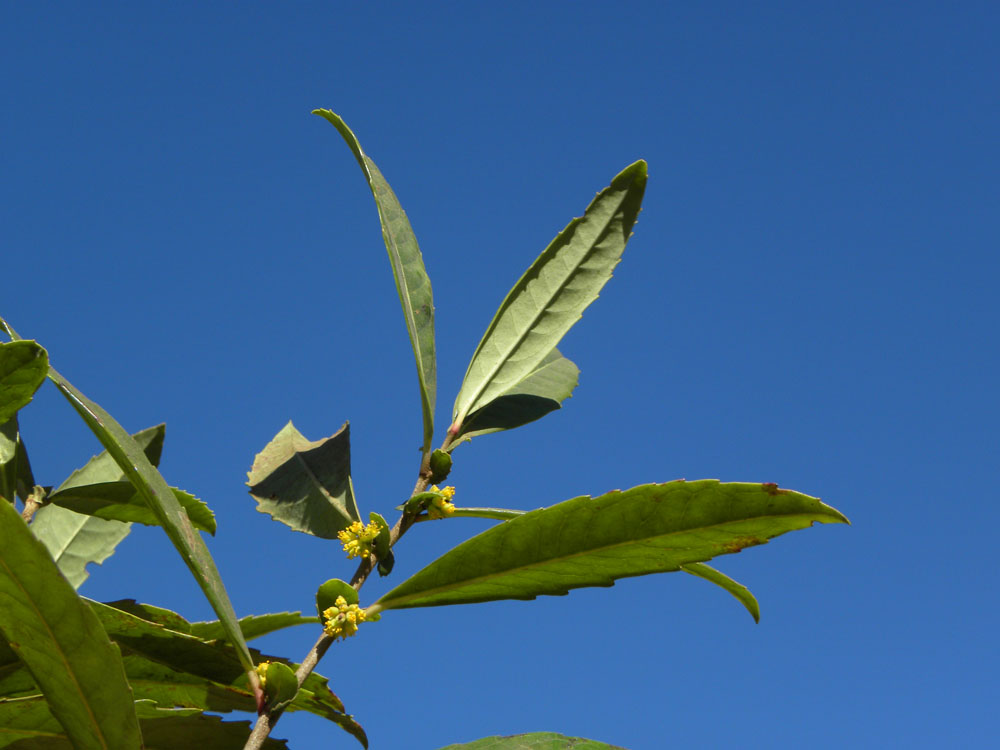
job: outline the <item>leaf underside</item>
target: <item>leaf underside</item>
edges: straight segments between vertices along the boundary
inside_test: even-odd
[[[584,496],[523,515],[493,527],[454,548],[377,601],[378,609],[432,606],[509,599],[531,599],[541,595],[561,595],[583,586],[610,586],[619,578],[679,570],[682,565],[696,563],[766,542],[770,538],[817,523],[848,522],[842,514],[817,499],[770,484],[721,483],[716,480],[682,481],[643,485],[624,491],[613,491],[595,498]]]
[[[256,457],[248,477],[249,492],[257,502],[257,510],[270,515],[294,530],[333,540],[339,532],[361,517],[354,497],[350,471],[350,435],[348,422],[333,436],[317,441],[309,441],[289,422]]]
[[[592,200],[583,216],[572,220],[538,257],[507,295],[473,355],[454,406],[451,434],[459,433],[467,416],[488,405],[528,377],[553,350],[565,334],[581,317],[585,308],[595,300],[621,257],[639,212],[647,178],[646,163],[640,160],[626,168]]]
[[[715,584],[727,591],[745,607],[756,622],[760,621],[760,613],[758,601],[748,588],[717,570],[703,563],[691,563],[682,565],[680,570]]]
[[[530,374],[488,404],[471,414],[463,422],[455,438],[468,440],[476,436],[515,428],[536,420],[561,407],[563,401],[571,396],[578,382],[579,370],[572,361],[562,356],[557,349],[553,349]]]
[[[382,228],[383,237],[388,253],[416,363],[421,396],[423,420],[423,454],[429,453],[433,434],[433,418],[436,400],[436,360],[434,330],[434,310],[431,286],[418,244],[409,221],[396,196],[372,159],[365,154],[357,138],[341,117],[329,110],[317,109],[312,113],[322,117],[332,124],[344,139],[358,162],[373,194]]]
[[[47,375],[95,435],[128,479],[143,496],[158,518],[165,531],[199,585],[213,609],[225,625],[231,641],[236,645],[238,655],[245,670],[252,672],[254,668],[248,649],[237,624],[237,618],[213,559],[203,539],[194,528],[169,486],[145,454],[142,448],[108,412],[87,397],[50,366]],[[0,325],[13,339],[20,339],[19,335],[1,318]]]

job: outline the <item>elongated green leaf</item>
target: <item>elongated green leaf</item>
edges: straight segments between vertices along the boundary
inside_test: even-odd
[[[592,740],[574,737],[569,737],[552,732],[538,732],[527,734],[489,737],[467,743],[449,745],[439,750],[626,750],[623,748]]]
[[[753,618],[755,622],[759,622],[760,618],[759,604],[748,588],[717,570],[703,563],[690,563],[681,566],[681,570],[716,584],[728,592],[744,605]]]
[[[48,503],[80,513],[109,520],[136,522],[148,525],[159,525],[159,519],[150,508],[143,497],[128,480],[73,486],[53,493],[46,499]],[[171,487],[173,494],[185,511],[195,528],[214,534],[216,530],[215,516],[206,504],[194,496],[180,489]]]
[[[62,573],[74,588],[78,588],[89,576],[86,566],[90,563],[99,564],[112,555],[116,547],[130,532],[131,524],[81,514],[55,506],[44,506],[35,513],[30,530],[46,547]]]
[[[50,366],[47,375],[74,408],[157,515],[168,536],[178,551],[213,608],[225,625],[247,674],[253,673],[254,665],[237,624],[237,619],[216,566],[202,538],[194,528],[169,486],[146,456],[141,446],[105,410],[85,396]],[[13,339],[20,339],[19,335],[1,318],[0,324]]]
[[[351,480],[349,422],[332,436],[318,441],[308,441],[290,421],[256,457],[248,477],[249,492],[257,502],[257,511],[266,513],[294,530],[329,539],[337,538],[337,533],[360,518]]]
[[[0,425],[0,497],[12,502],[17,495],[23,500],[32,489],[34,485],[34,480],[26,450],[20,434],[16,415]]]
[[[250,727],[248,722],[224,722],[218,717],[205,715],[189,709],[162,709],[147,701],[142,700],[135,703],[146,750],[176,750],[180,747],[198,748],[198,750],[241,750],[249,735]],[[51,712],[47,703],[40,695],[16,700],[0,701],[0,747],[12,750],[74,750],[74,746]],[[280,750],[288,748],[285,741],[268,739],[262,746],[268,750]]]
[[[97,619],[62,576],[42,544],[35,538],[12,505],[0,501],[0,628],[11,648],[26,666],[48,701],[52,711],[78,750],[128,750],[142,748],[141,736],[119,652],[109,640]]]
[[[647,177],[646,162],[639,161],[624,169],[589,205],[583,217],[573,219],[540,255],[507,295],[473,355],[455,404],[450,435],[460,433],[467,416],[486,406],[528,377],[552,351],[588,305],[596,299],[620,259],[639,212]]]
[[[456,437],[470,439],[475,436],[514,428],[536,420],[561,407],[563,401],[571,396],[578,382],[579,370],[573,362],[561,355],[558,349],[553,349],[532,372],[491,402],[471,414],[464,421]]]
[[[30,402],[34,394],[44,381],[48,367],[48,354],[36,341],[19,340],[0,344],[0,424],[9,420],[22,408]]]
[[[453,518],[464,517],[471,517],[501,520],[509,520],[524,515],[527,511],[500,508],[480,507],[456,507],[454,511],[449,517]]]
[[[766,542],[770,538],[817,523],[848,522],[842,514],[817,499],[770,484],[721,483],[716,480],[682,481],[643,485],[624,491],[613,491],[595,498],[582,496],[542,510],[533,511],[493,527],[453,549],[378,600],[368,611],[513,599],[532,599],[539,595],[559,595],[583,586],[610,586],[618,578],[678,570],[681,565],[703,561]]]
[[[428,454],[433,436],[433,420],[436,396],[436,361],[434,331],[434,310],[431,286],[414,233],[407,217],[394,193],[374,162],[364,153],[358,140],[341,117],[329,110],[317,109],[312,112],[329,121],[342,136],[358,161],[374,197],[382,228],[383,237],[388,253],[415,357],[420,388],[423,418],[423,452]]]
[[[285,612],[248,616],[240,619],[239,624],[244,636],[248,641],[286,628],[307,624],[319,624],[319,617],[302,616],[300,612]],[[191,634],[205,640],[224,639],[225,635],[220,623],[216,621],[190,623]]]

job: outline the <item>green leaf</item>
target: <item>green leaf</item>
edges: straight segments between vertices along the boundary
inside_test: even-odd
[[[44,381],[48,368],[48,354],[36,341],[19,340],[0,344],[0,424],[6,422],[31,401],[34,394]]]
[[[31,491],[34,485],[34,479],[25,447],[20,435],[18,422],[16,415],[0,425],[0,496],[12,502],[17,495],[24,500]]]
[[[624,169],[589,205],[583,217],[573,219],[540,255],[507,295],[473,355],[455,404],[450,435],[461,432],[466,417],[489,404],[520,384],[537,369],[591,302],[595,300],[619,261],[639,212],[647,177],[646,162],[639,161]]]
[[[298,691],[298,684],[295,672],[288,666],[280,662],[273,662],[268,665],[265,673],[264,688],[268,701],[268,710],[280,709],[291,702],[295,697]]]
[[[308,441],[290,421],[256,457],[248,477],[249,492],[257,502],[257,511],[266,513],[294,530],[334,540],[338,532],[360,518],[351,480],[349,422],[332,436],[318,441]]]
[[[375,164],[363,151],[357,138],[341,118],[330,110],[318,109],[312,112],[324,118],[334,126],[344,139],[358,161],[374,197],[382,228],[383,237],[388,253],[415,357],[421,395],[423,419],[423,454],[429,453],[433,432],[433,420],[436,396],[436,363],[434,329],[434,310],[430,280],[426,272],[420,250],[408,219],[393,191]]]
[[[117,463],[114,457],[105,450],[89,459],[84,466],[76,470],[55,489],[54,493],[65,491],[71,488],[95,484],[125,480],[127,476]],[[160,424],[134,433],[131,437],[141,449],[148,460],[154,467],[159,465],[165,438],[165,424]]]
[[[719,571],[703,563],[689,563],[681,566],[681,570],[716,584],[728,592],[744,605],[755,621],[759,623],[760,615],[759,604],[754,596],[747,587],[730,578]]]
[[[178,551],[213,608],[225,626],[247,673],[253,672],[254,664],[237,625],[235,613],[215,564],[203,540],[193,526],[168,485],[145,454],[142,448],[105,410],[85,396],[50,366],[47,375],[77,412],[157,515],[168,536]],[[20,339],[16,332],[0,318],[0,324],[13,339]]]
[[[114,553],[117,546],[130,532],[130,524],[84,515],[55,506],[48,505],[40,508],[35,513],[30,527],[31,531],[46,547],[62,573],[74,588],[78,588],[89,576],[86,566],[90,563],[100,564]]]
[[[317,610],[321,618],[325,610],[336,606],[336,599],[342,595],[348,604],[358,604],[359,598],[358,592],[351,585],[344,581],[337,579],[330,579],[321,585],[317,591],[316,598]]]
[[[159,525],[159,520],[141,495],[130,482],[126,481],[106,482],[75,486],[55,491],[47,498],[47,502],[76,512],[110,520],[137,522],[147,525]],[[171,487],[174,496],[183,508],[194,527],[214,535],[216,528],[215,515],[204,502],[183,490]]]
[[[85,566],[91,562],[100,564],[112,554],[117,546],[129,533],[131,524],[109,519],[102,519],[82,514],[47,503],[35,513],[31,527],[34,534],[46,545],[60,569],[74,587],[79,588],[89,575]],[[96,484],[124,480],[125,474],[106,450],[88,460],[83,467],[74,471],[52,494],[70,493],[75,490]],[[135,433],[133,438],[153,465],[159,464],[165,433],[165,425],[161,424]],[[133,494],[135,491],[130,482],[124,482]]]
[[[848,522],[842,514],[817,499],[770,484],[721,483],[716,480],[681,481],[643,485],[624,491],[613,491],[595,498],[584,496],[523,515],[489,529],[453,549],[378,600],[368,611],[514,599],[532,599],[539,595],[560,595],[582,586],[610,586],[618,578],[678,570],[681,565],[703,561],[765,542],[770,538],[817,523]]]
[[[0,628],[11,648],[25,665],[48,701],[52,711],[77,749],[127,750],[142,747],[142,741],[120,655],[91,611],[62,576],[43,546],[34,536],[11,504],[0,502],[0,601]]]
[[[456,507],[454,512],[449,517],[453,518],[464,517],[471,517],[501,520],[510,520],[523,515],[529,511],[509,509],[484,507]]]
[[[149,701],[141,700],[135,702],[146,750],[175,750],[179,747],[190,747],[202,750],[241,750],[250,734],[249,722],[224,722],[218,717],[205,715],[189,709],[165,709],[157,707]],[[52,714],[46,701],[40,696],[31,696],[23,699],[0,701],[0,747],[15,750],[74,750],[74,746]],[[269,739],[262,746],[268,750],[287,750],[286,741]]]
[[[495,399],[469,415],[456,435],[456,439],[470,439],[476,436],[518,427],[536,420],[561,407],[563,401],[571,396],[578,382],[579,370],[573,362],[561,355],[558,349],[553,349],[534,370]]]
[[[286,628],[306,624],[319,624],[319,617],[303,617],[300,612],[286,612],[260,615],[252,615],[240,619],[239,624],[244,636],[248,641]],[[190,624],[190,633],[205,640],[224,639],[225,635],[220,623],[216,621],[209,622],[196,622]]]
[[[552,732],[538,732],[534,733],[506,736],[493,736],[466,743],[449,745],[438,750],[626,750],[623,748],[592,740],[566,736]]]
[[[388,524],[384,517],[376,512],[369,512],[370,523],[374,523],[379,527],[379,532],[373,544],[374,553],[377,559],[377,568],[380,576],[386,576],[390,574],[394,566],[394,556],[391,547],[391,532]]]

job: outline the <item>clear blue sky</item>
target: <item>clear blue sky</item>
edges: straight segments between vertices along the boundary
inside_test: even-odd
[[[538,3],[6,3],[0,9],[3,316],[47,347],[56,367],[133,431],[166,420],[165,476],[211,504],[221,527],[210,543],[240,614],[310,609],[318,583],[353,572],[335,544],[293,533],[256,511],[243,483],[254,454],[290,419],[313,440],[352,420],[354,481],[362,508],[390,515],[415,482],[421,419],[413,364],[371,198],[353,158],[332,127],[308,112],[322,106],[342,114],[395,188],[416,230],[434,286],[439,358],[439,423],[444,426],[470,355],[503,295],[542,248],[624,165],[645,157],[651,173],[643,213],[616,276],[560,348],[582,368],[580,387],[562,411],[511,433],[483,437],[456,450],[457,503],[533,508],[576,496],[676,478],[769,481],[820,496],[849,516],[854,526],[820,526],[717,561],[761,599],[759,626],[722,590],[679,574],[645,578],[540,601],[396,612],[331,651],[320,667],[379,748],[429,749],[486,735],[548,729],[647,750],[669,747],[985,747],[994,733],[997,660],[997,337],[1000,11],[995,3]],[[134,597],[204,620],[212,614],[162,533],[140,526],[80,590],[99,600]],[[38,480],[56,484],[100,447],[49,385],[21,416]],[[399,545],[396,574],[364,588],[363,604],[486,523],[460,520],[420,526]],[[275,731],[295,748],[356,746],[323,721],[290,714]],[[317,635],[307,627],[261,641],[263,649],[300,659]]]

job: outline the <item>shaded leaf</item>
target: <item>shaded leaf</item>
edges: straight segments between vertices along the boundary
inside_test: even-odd
[[[690,563],[680,566],[683,571],[716,584],[728,592],[744,605],[753,618],[755,622],[759,622],[760,616],[759,604],[748,588],[717,570],[703,563]]]
[[[32,532],[46,547],[62,573],[74,588],[78,588],[90,576],[86,566],[90,563],[101,563],[114,553],[116,546],[130,533],[130,524],[83,515],[57,506],[48,505],[40,508],[35,512],[30,528]]]
[[[595,300],[619,261],[639,212],[647,177],[646,162],[639,161],[624,169],[590,204],[582,217],[573,219],[539,256],[507,295],[473,355],[455,404],[450,435],[459,434],[467,416],[486,406],[518,385],[537,369],[591,302]]]
[[[34,394],[44,381],[48,368],[48,354],[36,341],[19,340],[0,344],[0,424],[8,421],[22,408],[30,402]]]
[[[24,500],[31,491],[35,483],[25,447],[20,435],[16,415],[0,425],[0,496],[12,502],[16,496]]]
[[[105,450],[89,459],[83,467],[75,470],[54,490],[53,494],[86,485],[126,480],[127,476],[115,459]],[[165,424],[161,423],[134,433],[131,437],[143,452],[150,463],[155,467],[159,464],[165,437]]]
[[[146,750],[175,750],[179,747],[189,747],[201,750],[241,750],[250,732],[249,722],[223,722],[219,717],[202,715],[199,711],[165,709],[159,708],[147,701],[136,701],[136,710],[143,716],[139,720]],[[0,701],[0,747],[12,750],[74,750],[73,745],[51,713],[47,702],[39,696],[12,701]],[[263,746],[269,750],[281,750],[287,748],[285,741],[268,739]]]
[[[361,518],[354,496],[350,473],[350,436],[348,422],[333,436],[317,441],[308,441],[290,421],[255,458],[252,469],[248,474],[250,493],[257,502],[257,510],[266,513],[294,530],[329,539],[336,538],[338,532]]]
[[[610,586],[618,578],[678,570],[681,565],[703,561],[766,542],[770,538],[817,523],[848,522],[842,514],[817,499],[770,484],[721,483],[716,480],[641,485],[626,491],[613,491],[595,498],[584,496],[523,515],[493,527],[453,549],[378,600],[371,610],[467,603],[506,599],[532,599],[539,595],[559,595],[583,586]]]
[[[47,502],[76,512],[104,519],[141,523],[147,525],[159,525],[159,520],[141,495],[128,480],[73,486],[55,491],[47,498]],[[170,488],[195,528],[214,534],[216,530],[216,523],[214,514],[205,503],[191,494],[177,488]]]
[[[109,413],[84,395],[50,366],[47,375],[73,407],[102,444],[120,468],[153,509],[165,531],[186,564],[219,618],[224,623],[232,641],[237,647],[240,660],[248,674],[253,674],[254,665],[236,622],[236,616],[216,566],[202,538],[194,528],[166,482],[147,457],[142,446],[133,439]],[[20,339],[19,335],[1,318],[0,325],[13,339]]]
[[[449,745],[439,750],[625,750],[625,748],[587,739],[570,737],[552,732],[539,732],[527,734],[489,737],[466,743]]]
[[[364,153],[358,140],[341,117],[329,110],[317,109],[312,112],[329,121],[343,137],[359,164],[373,194],[382,228],[383,238],[387,249],[415,358],[421,395],[423,422],[423,454],[429,453],[433,432],[433,420],[436,397],[436,361],[434,331],[434,310],[431,286],[416,239],[408,219],[393,191],[373,161]]]
[[[578,382],[579,370],[573,362],[561,355],[558,349],[553,349],[532,372],[495,399],[471,414],[464,420],[456,438],[467,439],[480,435],[514,428],[532,422],[561,407],[563,401],[571,396]]]
[[[0,502],[0,628],[11,648],[27,668],[49,703],[51,710],[77,749],[125,750],[142,748],[142,742],[130,692],[119,652],[109,640],[99,621],[63,577],[42,544],[35,538],[12,505]]]

